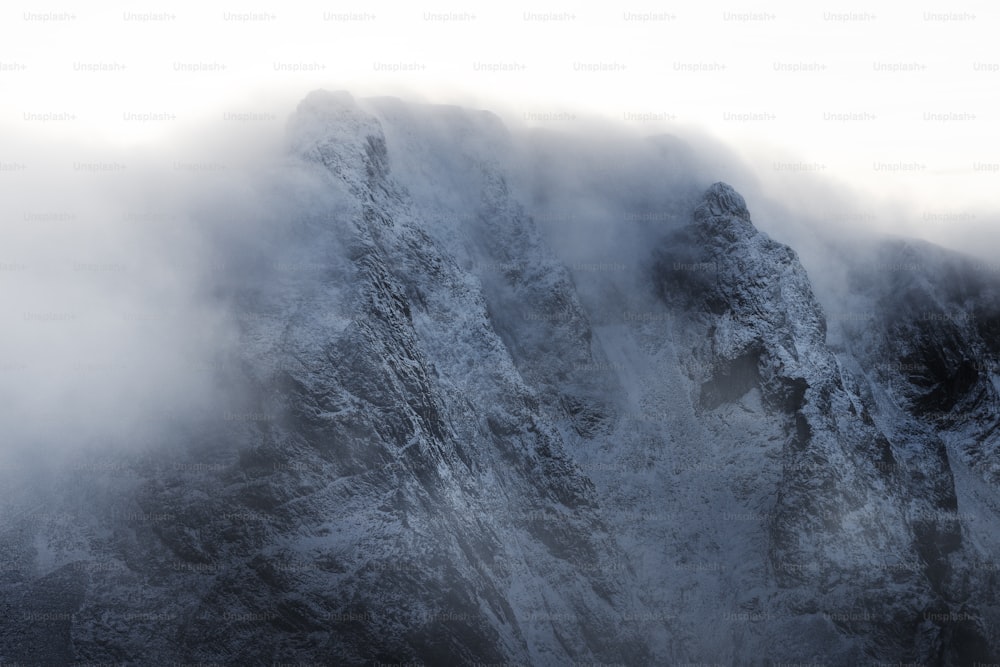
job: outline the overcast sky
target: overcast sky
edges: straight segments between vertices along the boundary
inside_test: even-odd
[[[290,101],[312,87],[343,87],[375,93],[407,90],[440,101],[505,102],[532,123],[573,122],[553,113],[592,111],[639,125],[698,125],[727,140],[782,146],[795,154],[775,165],[760,157],[761,169],[818,171],[880,191],[908,188],[935,207],[972,207],[990,202],[1000,160],[1000,51],[994,36],[1000,24],[1000,7],[987,2],[928,2],[800,3],[785,2],[595,3],[216,2],[5,3],[0,20],[0,113],[5,133],[25,131],[142,141],[197,120],[222,121],[222,113],[287,112]],[[127,113],[157,113],[162,120],[127,120]],[[68,114],[72,120],[41,120],[29,114]]]
[[[590,3],[216,2],[5,3],[0,20],[0,137],[74,138],[107,145],[145,144],[196,125],[204,133],[241,123],[256,136],[277,136],[289,111],[308,89],[323,87],[499,108],[528,124],[563,127],[592,112],[651,133],[697,127],[734,147],[765,182],[792,187],[801,176],[817,175],[854,186],[886,202],[906,202],[904,228],[945,244],[960,229],[963,239],[991,233],[1000,165],[1000,52],[995,35],[1000,24],[1000,7],[987,2],[931,2],[800,3],[784,2]],[[43,168],[31,160],[32,142],[8,142],[1,158],[6,185],[16,184],[19,172]]]

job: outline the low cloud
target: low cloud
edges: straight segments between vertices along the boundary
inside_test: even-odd
[[[216,419],[243,399],[224,372],[241,353],[239,330],[253,296],[294,275],[290,290],[307,288],[325,272],[305,270],[344,261],[337,248],[318,249],[310,243],[309,231],[347,213],[344,195],[326,174],[287,155],[281,120],[269,123],[234,123],[184,127],[156,142],[130,147],[95,144],[82,137],[19,136],[9,127],[0,128],[7,146],[0,174],[4,224],[0,233],[0,399],[4,407],[2,456],[54,457],[89,447],[140,447],[192,420]],[[488,124],[508,146],[492,158],[509,172],[509,185],[567,265],[627,267],[618,271],[576,271],[628,293],[642,286],[644,257],[668,231],[682,224],[704,188],[718,179],[728,182],[744,195],[756,226],[798,250],[821,293],[840,281],[830,243],[885,234],[923,235],[989,259],[999,240],[993,213],[945,206],[926,219],[927,204],[880,200],[804,168],[754,170],[762,160],[795,166],[795,156],[762,154],[724,145],[694,128],[657,136],[631,125],[581,116],[536,128],[498,104],[499,119]],[[443,111],[421,144],[425,154],[399,155],[390,122],[387,126],[389,158],[400,181],[422,188],[449,182],[439,193],[459,207],[475,208],[461,190],[464,173],[416,173],[423,155],[431,171],[451,168],[447,153],[460,143]],[[477,137],[464,138],[464,149],[476,151]]]

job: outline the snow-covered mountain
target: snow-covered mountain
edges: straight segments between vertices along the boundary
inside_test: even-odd
[[[101,471],[78,460],[48,471],[45,485],[8,479],[0,521],[0,663],[560,665],[984,663],[1000,661],[1000,622],[995,555],[1000,552],[1000,371],[1000,280],[983,265],[932,246],[899,240],[837,245],[826,259],[846,276],[835,291],[817,295],[795,251],[757,230],[743,197],[725,183],[713,183],[682,141],[660,137],[636,147],[572,146],[556,134],[514,135],[491,113],[316,91],[303,100],[289,122],[287,169],[322,185],[323,200],[289,199],[281,233],[241,251],[241,274],[215,286],[220,306],[242,314],[239,344],[220,367],[234,390],[232,412],[185,421],[140,454],[118,452]]]

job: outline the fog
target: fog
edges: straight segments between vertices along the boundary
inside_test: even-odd
[[[303,92],[270,100],[270,108],[286,111],[270,123],[190,123],[146,141],[111,144],[81,136],[15,132],[12,126],[0,126],[5,147],[0,184],[4,223],[0,235],[0,305],[5,321],[0,334],[0,399],[2,403],[3,463],[23,456],[35,461],[57,461],[69,453],[110,447],[135,451],[152,446],[183,425],[217,421],[249,400],[230,372],[240,353],[241,318],[247,319],[246,297],[294,274],[293,289],[307,289],[325,273],[302,268],[344,261],[336,247],[314,247],[309,238],[319,220],[335,225],[344,196],[320,172],[288,155],[283,123]],[[698,195],[713,181],[726,180],[745,196],[756,226],[798,250],[823,299],[841,280],[829,243],[883,234],[920,235],[989,260],[998,248],[995,213],[983,210],[946,228],[919,220],[927,202],[882,199],[818,173],[757,168],[764,163],[794,163],[800,158],[760,146],[728,146],[693,125],[666,136],[586,114],[555,127],[530,126],[506,105],[473,98],[503,117],[510,137],[510,151],[496,158],[510,170],[510,184],[566,263],[617,262],[638,269],[662,234],[683,223]],[[429,160],[429,170],[448,164],[441,143],[451,130],[445,115],[427,144],[439,153]],[[388,132],[390,164],[404,184],[415,162],[394,161],[392,132]],[[629,270],[612,279],[620,290],[631,290],[643,271]]]
[[[80,137],[56,142],[41,136],[15,137],[6,131],[9,161],[24,168],[2,175],[3,225],[0,234],[3,326],[0,395],[4,436],[1,462],[13,467],[15,459],[50,463],[71,452],[145,451],[183,430],[223,422],[249,400],[237,380],[240,322],[254,316],[238,300],[281,272],[301,270],[302,244],[293,242],[294,224],[311,215],[329,215],[337,209],[315,174],[287,161],[280,132],[262,134],[237,128],[221,134],[213,128],[194,128],[152,144],[130,147],[96,145]]]

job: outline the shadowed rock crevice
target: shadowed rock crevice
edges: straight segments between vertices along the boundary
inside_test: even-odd
[[[713,409],[724,403],[734,402],[752,389],[760,386],[761,378],[758,367],[761,354],[759,350],[752,350],[733,359],[720,362],[715,365],[713,374],[710,379],[702,384],[699,399],[701,407],[705,409]]]

